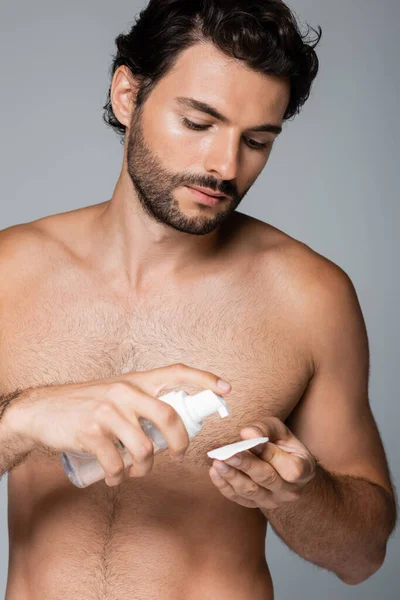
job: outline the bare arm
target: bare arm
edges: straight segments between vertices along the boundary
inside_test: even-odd
[[[336,574],[343,582],[353,585],[361,583],[376,572],[382,565],[385,557],[387,541],[394,528],[396,516],[396,510],[393,496],[381,487],[365,479],[352,476],[336,475],[317,464],[316,475],[296,502],[285,504],[276,509],[262,510],[281,539],[294,551],[305,559]]]
[[[43,237],[38,228],[30,224],[14,225],[0,231],[0,281],[7,284],[0,287],[0,478],[6,472],[21,464],[33,449],[34,445],[31,440],[17,432],[9,415],[14,406],[30,390],[18,389],[13,389],[9,379],[9,369],[7,359],[7,347],[13,343],[9,333],[9,325],[13,307],[17,304],[19,295],[27,292],[21,286],[21,281],[25,285],[34,277],[38,275],[45,251]]]
[[[0,479],[3,474],[21,464],[32,450],[34,446],[27,437],[18,435],[13,429],[8,418],[8,410],[13,402],[18,401],[22,394],[22,390],[16,390],[15,392],[0,397]]]
[[[359,583],[375,572],[383,563],[388,539],[396,524],[396,504],[382,442],[370,408],[368,396],[369,354],[365,325],[354,288],[350,280],[341,270],[330,266],[327,274],[306,294],[305,301],[309,304],[310,316],[308,326],[315,366],[315,373],[300,403],[286,422],[287,427],[309,450],[318,461],[315,479],[310,482],[298,500],[264,512],[275,530],[288,546],[305,559],[334,572],[345,582],[351,584]]]

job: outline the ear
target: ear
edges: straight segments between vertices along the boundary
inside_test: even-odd
[[[138,82],[126,65],[121,65],[115,72],[112,80],[110,97],[113,110],[114,113],[119,122],[128,128],[131,122],[131,117],[135,107],[138,88]]]

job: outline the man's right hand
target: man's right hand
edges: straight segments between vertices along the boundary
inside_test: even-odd
[[[189,444],[188,434],[181,418],[173,408],[156,397],[167,391],[186,385],[202,389],[210,389],[221,396],[231,391],[218,386],[219,377],[209,372],[192,368],[182,364],[176,364],[147,371],[129,373],[116,377],[84,383],[60,385],[34,388],[24,393],[7,410],[8,426],[33,448],[43,445],[57,452],[67,451],[88,452],[96,456],[106,473],[106,482],[110,485],[117,485],[125,479],[125,469],[122,458],[114,443],[115,438],[120,440],[134,459],[128,476],[139,477],[148,473],[153,468],[154,454],[153,442],[144,434],[139,422],[139,416],[148,419],[160,430],[168,445],[170,456],[177,457],[184,454]]]

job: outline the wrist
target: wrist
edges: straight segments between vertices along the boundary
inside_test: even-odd
[[[7,436],[18,441],[19,445],[23,447],[23,451],[27,453],[33,450],[36,444],[30,434],[30,430],[27,415],[26,407],[23,403],[28,396],[29,390],[9,394],[0,404],[0,428],[6,432]]]

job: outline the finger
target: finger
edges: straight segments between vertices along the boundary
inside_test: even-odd
[[[93,467],[92,460],[87,466],[83,463],[80,473],[80,477],[86,486],[105,477],[106,485],[119,485],[125,479],[125,475],[124,471],[125,467],[123,460],[115,445],[112,440],[104,436],[100,436],[96,439],[92,438],[90,442],[84,441],[89,453],[95,456],[100,464],[97,470]]]
[[[129,467],[128,472],[128,477],[142,477],[147,474],[152,470],[154,463],[154,446],[151,440],[146,436],[147,443],[142,445],[140,450],[138,450],[135,454],[131,454],[132,458],[132,463]],[[143,431],[138,424],[138,430]],[[128,449],[125,442],[123,442],[127,449]],[[131,452],[128,450],[129,454]]]
[[[263,448],[263,444],[260,444],[250,449],[248,450],[255,455],[259,456],[262,454]]]
[[[249,452],[243,452],[223,461],[224,463],[234,467],[234,470],[239,471],[247,475],[257,485],[277,495],[282,495],[288,485],[283,479],[276,469],[269,463],[253,455]],[[234,474],[230,473],[228,479],[234,477]]]
[[[276,417],[267,417],[263,423],[257,422],[241,430],[241,436],[245,439],[250,439],[256,437],[268,437],[272,442],[289,443],[291,442],[297,445],[297,443],[301,443],[281,420]]]
[[[289,483],[305,483],[311,479],[315,469],[312,457],[308,455],[302,456],[288,452],[272,442],[268,442],[263,447],[261,453],[258,458],[271,466],[275,470],[282,480]]]
[[[270,493],[266,499],[270,503],[279,499],[280,504],[281,502],[292,501],[298,499],[300,491],[299,486],[299,482],[290,482],[281,477],[279,473],[268,463],[246,451],[224,461],[228,465],[233,466],[236,471],[244,473],[261,488],[266,490]],[[261,497],[259,501],[265,501]]]
[[[272,492],[261,487],[254,482],[245,474],[238,471],[230,467],[227,472],[220,472],[214,466],[210,471],[210,475],[213,481],[223,495],[241,505],[251,507],[276,508],[277,505],[273,498]],[[220,461],[215,461],[216,464]]]
[[[136,417],[131,415],[129,419],[119,411],[117,407],[109,404],[103,404],[96,412],[97,421],[104,432],[113,441],[116,439],[122,442],[125,451],[122,455],[124,467],[129,466],[129,462],[133,465],[129,471],[129,475],[138,477],[146,474],[152,469],[154,460],[154,449],[152,441],[146,436]],[[130,456],[123,456],[127,452]]]
[[[265,448],[259,458],[269,463],[279,474],[285,482],[294,483],[305,483],[312,479],[315,471],[315,462],[312,456],[307,453],[303,456],[289,452],[276,445],[271,443],[268,448]]]
[[[143,372],[138,372],[131,374],[134,383],[139,383],[144,392],[153,396],[159,396],[163,390],[175,388],[180,385],[189,385],[204,389],[209,389],[213,391],[217,394],[223,395],[228,393],[232,390],[230,384],[220,379],[220,377],[208,371],[193,368],[181,363],[174,364]]]
[[[135,423],[140,417],[149,421],[160,431],[165,442],[165,447],[169,447],[169,453],[172,457],[181,455],[185,453],[189,444],[189,437],[185,426],[181,418],[172,406],[162,401],[143,392],[140,388],[126,382],[124,383],[117,383],[109,395],[110,400],[115,403],[118,408],[125,416],[129,421]]]
[[[264,460],[270,463],[279,473],[283,479],[289,482],[307,482],[313,477],[315,470],[315,460],[304,444],[277,418],[273,417],[268,417],[265,423],[256,423],[255,426],[247,427],[240,432],[243,439],[249,439],[262,435],[273,440],[262,446],[262,451],[258,455]]]
[[[256,503],[252,500],[242,498],[237,494],[228,481],[225,480],[221,475],[215,468],[211,468],[209,473],[211,480],[215,486],[223,496],[232,501],[242,506],[249,508],[257,508]]]

